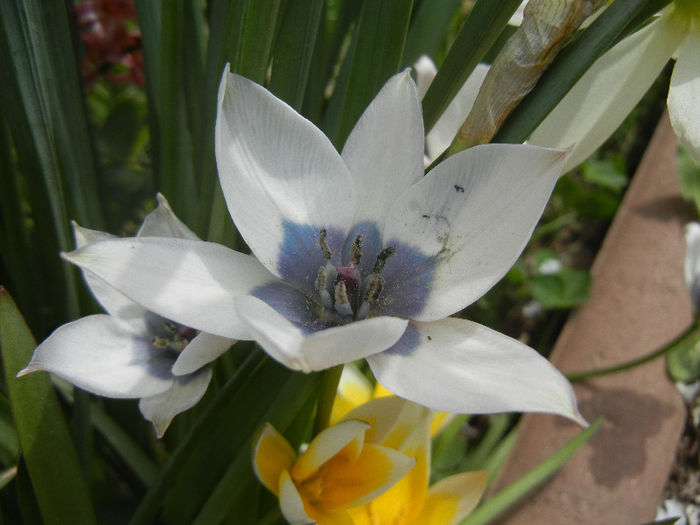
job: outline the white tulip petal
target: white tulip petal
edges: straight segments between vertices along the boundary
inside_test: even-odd
[[[144,417],[153,423],[158,438],[162,437],[174,417],[178,414],[194,406],[203,396],[206,391],[212,375],[211,369],[206,368],[188,376],[175,378],[171,388],[157,395],[142,398],[139,403],[139,408]]]
[[[471,110],[485,77],[489,70],[489,66],[484,64],[478,64],[435,124],[426,135],[426,150],[430,161],[434,161],[449,147]]]
[[[108,233],[97,230],[88,229],[81,226],[76,221],[71,221],[76,248],[80,248],[89,243],[103,240],[116,238],[115,236]]]
[[[690,32],[680,51],[673,71],[667,100],[671,124],[681,144],[686,147],[696,160],[700,162],[700,109],[697,104],[700,99],[700,35]]]
[[[441,163],[422,180],[404,193],[391,209],[384,231],[385,245],[397,245],[397,254],[388,260],[382,273],[386,283],[382,294],[392,299],[385,305],[379,305],[377,312],[424,321],[440,319],[460,310],[477,299],[501,279],[516,260],[529,239],[561,171],[566,152],[524,145],[489,144],[475,147],[453,156]]]
[[[172,368],[172,373],[178,376],[193,373],[214,360],[227,351],[235,341],[231,339],[221,337],[203,332],[194,337],[178,356]]]
[[[235,309],[233,299],[275,279],[255,258],[239,253],[217,244],[208,242],[166,238],[127,238],[95,242],[73,252],[62,254],[64,258],[86,270],[91,271],[106,282],[149,310],[180,324],[217,335],[234,339],[249,339],[247,331],[239,319]]]
[[[137,233],[137,237],[165,237],[198,240],[198,236],[188,228],[173,212],[169,204],[163,195],[158,193],[156,197],[158,203],[156,209],[150,213],[145,217],[142,225]]]
[[[247,325],[254,339],[275,359],[291,369],[307,372],[322,370],[330,367],[360,359],[388,348],[399,340],[407,325],[407,320],[389,317],[377,317],[306,333],[299,327],[293,324],[263,301],[253,296],[244,296],[236,299],[238,315]]]
[[[436,410],[458,413],[495,413],[517,411],[539,412],[559,414],[586,425],[578,410],[573,389],[564,376],[536,351],[517,341],[476,323],[456,318],[447,318],[433,323],[411,323],[403,338],[393,349],[366,358],[378,381],[395,394]]]
[[[222,78],[219,90],[215,138],[216,155],[220,181],[230,213],[237,227],[255,255],[269,270],[279,276],[283,276],[278,264],[279,255],[288,235],[285,231],[286,226],[317,225],[321,228],[348,228],[354,215],[355,202],[351,176],[340,156],[331,143],[320,130],[262,87],[240,76],[229,73],[227,68]],[[312,242],[317,242],[318,229],[316,230]]]
[[[686,243],[686,255],[684,261],[684,275],[686,284],[693,304],[697,310],[700,305],[700,223],[694,222],[686,224],[686,231],[685,235]]]
[[[422,100],[437,73],[437,69],[434,63],[430,57],[422,54],[413,66],[416,74],[416,82],[419,98]]]
[[[530,143],[552,147],[574,147],[566,165],[565,171],[575,167],[597,149],[615,130],[638,102],[660,72],[683,38],[683,34],[669,17],[664,16],[623,40],[598,59],[533,133],[529,140]]]
[[[162,350],[154,348],[150,341],[131,331],[123,324],[106,315],[99,314],[86,317],[62,326],[37,347],[28,366],[17,375],[22,375],[39,370],[44,370],[55,374],[83,389],[96,394],[116,398],[136,398],[158,394],[170,388],[173,382],[170,368],[174,359]]]
[[[144,335],[148,334],[148,329],[144,320],[147,310],[128,298],[91,272],[83,270],[83,276],[94,297],[98,302],[110,315],[129,324],[137,332]],[[72,224],[76,248],[81,248],[87,244],[104,240],[117,239],[117,237],[107,233],[82,227],[73,221]]]
[[[292,525],[309,525],[316,522],[308,516],[304,507],[304,503],[294,484],[289,472],[285,470],[281,472],[279,483],[279,492],[280,506],[283,517]]]
[[[342,157],[350,171],[356,188],[357,206],[356,222],[380,220],[384,217],[388,208],[396,199],[398,193],[421,179],[423,175],[423,148],[424,138],[422,112],[416,87],[407,70],[394,76],[387,82],[367,108],[350,133],[342,152]]]

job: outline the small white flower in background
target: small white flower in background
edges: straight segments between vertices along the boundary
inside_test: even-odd
[[[666,519],[678,518],[674,525],[700,525],[700,507],[692,504],[685,504],[677,500],[671,499],[666,499],[657,509],[655,521],[668,520]]]
[[[684,275],[693,306],[696,311],[700,309],[700,223],[694,222],[686,224],[686,230],[685,234],[686,242],[686,254],[684,262]]]
[[[40,370],[51,372],[92,393],[112,398],[140,398],[139,407],[144,417],[153,423],[159,437],[163,435],[174,416],[196,404],[205,392],[211,377],[211,370],[205,365],[227,350],[234,341],[195,330],[168,320],[144,308],[123,295],[88,270],[84,270],[83,275],[95,298],[108,313],[88,316],[62,326],[37,347],[28,366],[17,375],[21,376]],[[136,237],[169,237],[187,239],[198,239],[172,212],[164,198],[158,194],[158,207],[146,217]],[[77,248],[114,237],[109,234],[83,228],[73,224]]]
[[[678,0],[668,6],[656,20],[624,39],[599,58],[533,133],[529,140],[530,143],[556,147],[574,146],[566,165],[565,172],[577,165],[590,155],[613,133],[639,101],[673,55],[676,59],[667,100],[671,123],[680,141],[696,159],[700,161],[700,109],[697,104],[700,99],[700,5],[697,0]]]
[[[485,77],[489,70],[489,66],[485,64],[478,64],[433,127],[427,134],[425,140],[425,167],[434,162],[449,147],[467,116],[471,110]],[[413,66],[416,73],[416,82],[420,99],[424,96],[437,73],[437,68],[431,59],[426,55],[422,55]]]
[[[540,263],[537,269],[541,275],[554,275],[558,273],[562,270],[563,266],[560,260],[554,257],[549,257],[551,258],[547,258]]]
[[[220,181],[232,219],[255,256],[248,256],[214,243],[185,239],[147,238],[111,239],[92,243],[63,257],[100,277],[135,301],[167,319],[226,338],[255,340],[275,359],[294,370],[315,371],[366,358],[378,381],[393,393],[436,410],[460,413],[531,411],[559,413],[582,423],[571,384],[545,359],[531,348],[476,323],[449,317],[477,299],[505,275],[526,244],[560,174],[566,152],[533,146],[494,144],[479,146],[449,158],[423,176],[424,133],[418,92],[407,71],[392,77],[365,111],[339,154],[320,130],[258,84],[225,71],[220,88],[215,144]]]

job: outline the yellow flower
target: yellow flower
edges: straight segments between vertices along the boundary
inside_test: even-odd
[[[292,524],[316,523],[323,525],[448,525],[458,522],[474,508],[485,488],[486,474],[481,472],[459,474],[445,479],[428,489],[430,466],[430,410],[406,400],[393,396],[374,399],[354,409],[341,421],[318,434],[298,458],[291,446],[271,425],[264,425],[254,446],[254,471],[263,484],[279,497],[282,514]]]
[[[359,420],[347,420],[328,428],[317,435],[298,458],[289,443],[269,424],[264,425],[254,446],[253,457],[254,470],[261,482],[279,498],[283,516],[292,524],[317,523],[321,525],[352,525],[353,521],[347,511],[351,507],[361,505],[375,498],[404,476],[417,463],[414,459],[395,450],[368,442],[366,437],[371,425]]]
[[[378,382],[373,387],[369,380],[354,365],[346,364],[343,369],[330,419],[331,425],[340,421],[348,412],[372,399],[394,395]],[[434,437],[449,423],[453,416],[452,413],[432,411],[432,419],[429,436]]]
[[[371,429],[366,435],[366,441],[395,449],[408,456],[415,458],[416,464],[407,475],[378,497],[362,506],[350,510],[354,525],[450,525],[458,523],[476,506],[485,488],[487,477],[486,472],[468,472],[449,477],[428,488],[430,472],[430,434],[432,413],[429,409],[395,396],[377,398],[351,411],[345,418],[370,423]]]

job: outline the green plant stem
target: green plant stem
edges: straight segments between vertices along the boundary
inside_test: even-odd
[[[321,389],[314,425],[314,436],[329,426],[332,409],[335,399],[338,386],[344,365],[339,365],[325,371],[322,378]]]
[[[609,367],[595,369],[584,371],[565,373],[564,375],[571,381],[581,381],[589,378],[607,375],[627,370],[651,361],[668,353],[671,349],[675,348],[678,343],[698,328],[695,322],[679,335],[670,342],[659,349],[654,351],[639,358]]]

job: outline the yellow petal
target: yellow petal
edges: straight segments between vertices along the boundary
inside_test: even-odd
[[[312,503],[313,506],[330,511],[361,505],[377,497],[406,475],[414,466],[415,460],[395,450],[371,444],[365,444],[359,457],[353,458],[352,453],[347,453],[343,450],[324,463],[317,473],[296,484],[303,499]]]
[[[395,396],[391,396],[372,400],[354,409],[345,416],[343,420],[348,420],[352,419],[364,421],[372,427],[366,431],[365,439],[368,443],[383,444],[387,436],[390,435],[394,428],[398,423],[404,410],[405,405],[407,401],[401,398]]]
[[[376,398],[392,396],[395,395],[391,392],[378,382],[377,382],[374,389],[373,398]]]
[[[403,419],[413,425],[408,433],[399,425],[395,436],[390,435],[387,440],[401,442],[396,445],[402,453],[416,460],[416,464],[412,470],[386,492],[367,504],[367,513],[370,518],[370,523],[398,525],[405,525],[412,524],[421,511],[425,501],[429,479],[430,463],[430,437],[429,433],[430,419],[430,410],[408,402],[404,410]]]
[[[442,480],[430,488],[422,512],[415,523],[422,525],[455,525],[467,516],[477,505],[486,487],[487,474],[484,470],[479,472],[469,472],[451,476]]]
[[[291,446],[281,434],[277,432],[271,424],[265,423],[258,432],[258,438],[254,441],[253,452],[253,465],[255,473],[259,480],[271,491],[277,496],[279,493],[279,481],[281,472],[290,470],[294,463],[296,456]]]
[[[434,437],[446,427],[455,415],[447,412],[440,412],[434,411],[431,425],[430,432],[431,437]]]
[[[355,420],[348,420],[328,428],[319,433],[312,441],[305,452],[301,455],[291,471],[293,479],[298,482],[308,477],[317,471],[327,461],[344,449],[346,454],[358,456],[363,446],[365,432],[370,428],[366,422]]]
[[[356,407],[365,403],[371,399],[372,395],[372,387],[368,379],[353,365],[345,365],[339,383],[336,397],[331,414],[330,423],[332,425],[336,424],[343,416]]]

